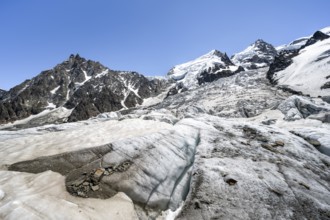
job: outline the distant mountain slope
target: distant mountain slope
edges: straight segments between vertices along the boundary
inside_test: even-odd
[[[5,95],[6,91],[1,89],[0,90],[0,101],[4,95]]]
[[[208,53],[196,59],[183,64],[177,65],[169,71],[168,76],[184,86],[186,88],[193,88],[206,82],[211,82],[220,78],[229,76],[244,70],[243,68],[232,63],[232,62],[226,54],[216,50],[213,50]]]
[[[285,50],[295,50],[299,49],[306,44],[307,40],[311,37],[303,37],[299,38],[293,41],[288,44],[283,45],[276,47],[276,50],[279,52]]]
[[[257,40],[257,41],[252,44],[247,48],[243,51],[234,55],[232,58],[233,63],[234,63],[243,67],[246,69],[255,69],[269,66],[273,61],[275,56],[277,55],[277,52],[275,48],[270,44],[260,39]]]
[[[83,58],[78,55],[71,55],[69,59],[50,70],[44,71],[33,79],[24,82],[8,91],[0,102],[0,122],[2,123],[19,119],[25,118],[31,115],[37,114],[47,109],[54,109],[60,107],[64,107],[72,111],[68,121],[72,121],[87,119],[100,113],[119,110],[134,106],[142,103],[145,98],[159,94],[166,86],[167,81],[159,79],[149,79],[135,72],[123,72],[110,70],[99,63],[89,60]]]
[[[271,66],[267,75],[271,82],[279,85],[282,87],[316,97],[319,96],[330,96],[330,41],[329,36],[319,31],[317,31],[312,37],[307,40],[305,44],[298,50],[284,50],[280,52],[279,56],[276,57],[274,62]]]
[[[286,44],[276,47],[276,50],[279,52],[285,50],[298,50],[307,43],[307,41],[313,36],[311,35],[309,36],[301,37],[293,41],[288,44]],[[319,31],[324,33],[325,34],[330,35],[330,27],[326,27],[320,30]]]

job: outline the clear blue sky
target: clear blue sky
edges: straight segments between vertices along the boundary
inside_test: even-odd
[[[231,55],[242,50],[259,38],[263,39],[276,46],[289,42],[299,37],[309,35],[319,29],[330,25],[330,0],[189,0],[0,0],[0,88],[7,89],[37,75],[43,70],[49,69],[67,59],[69,55],[77,53],[86,58],[98,61],[111,69],[120,70],[134,70],[146,75],[165,75],[172,66],[195,58],[213,49],[217,49]]]

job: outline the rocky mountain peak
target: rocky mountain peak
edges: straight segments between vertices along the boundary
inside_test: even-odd
[[[193,88],[206,82],[211,82],[220,78],[229,76],[243,70],[243,68],[235,65],[230,59],[227,54],[217,50],[213,50],[208,53],[197,58],[197,59],[178,65],[174,67],[169,71],[168,76],[179,83],[181,88],[182,87],[189,89]]]
[[[78,54],[70,55],[69,59],[57,65],[52,69],[41,72],[38,76],[26,81],[0,96],[0,124],[25,118],[31,115],[36,115],[46,110],[55,111],[60,108],[65,108],[69,115],[66,115],[69,121],[74,121],[87,119],[101,113],[106,112],[115,111],[132,107],[138,104],[142,104],[144,99],[157,95],[168,85],[163,80],[157,79],[150,80],[136,72],[114,71],[97,62],[83,58]]]
[[[220,57],[224,55],[223,54],[221,51],[215,49],[213,50],[212,50],[208,53],[205,55],[215,55]]]
[[[234,64],[243,66],[246,69],[254,69],[266,67],[270,65],[274,59],[274,58],[277,54],[277,52],[275,48],[270,44],[261,39],[258,39],[252,44],[243,51],[232,56],[232,60]]]
[[[256,49],[266,53],[276,53],[276,49],[274,48],[272,44],[268,43],[261,39],[259,39],[255,41],[253,45]]]
[[[205,59],[219,58],[227,65],[233,65],[232,61],[230,59],[227,54],[215,49],[213,50],[208,53],[204,55],[199,58],[200,59],[207,58]]]

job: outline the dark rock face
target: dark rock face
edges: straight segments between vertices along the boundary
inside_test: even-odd
[[[170,96],[176,95],[176,94],[187,91],[188,89],[185,87],[184,87],[183,83],[179,83],[181,82],[177,83],[171,88],[169,90],[166,96],[167,99]]]
[[[119,110],[123,108],[129,108],[134,107],[138,104],[142,104],[144,98],[147,98],[159,94],[167,86],[167,82],[164,80],[160,80],[156,79],[150,80],[139,74],[134,72],[118,72],[110,71],[110,73],[98,78],[93,78],[71,96],[70,100],[65,105],[65,107],[74,109],[68,121],[72,121],[83,120],[95,116],[100,113]]]
[[[330,89],[330,81],[328,82],[327,82],[320,88],[323,89]]]
[[[270,64],[270,67],[266,75],[268,80],[273,84],[277,84],[277,82],[273,77],[275,73],[285,69],[286,68],[291,65],[292,61],[292,58],[298,55],[299,54],[299,50],[282,50],[275,58],[273,62],[273,63]]]
[[[63,106],[69,109],[74,109],[68,121],[84,120],[103,112],[120,110],[122,108],[131,107],[142,103],[143,99],[159,94],[167,85],[166,80],[153,79],[149,79],[135,72],[122,72],[110,70],[99,63],[89,60],[83,58],[78,55],[71,55],[68,60],[58,65],[50,70],[44,71],[35,78],[26,81],[10,90],[6,93],[2,93],[0,101],[0,124],[25,118],[31,115],[38,114],[46,109]]]
[[[215,65],[214,69],[213,67],[211,74],[209,71],[203,71],[197,79],[198,79],[198,84],[200,85],[206,83],[212,82],[221,78],[228,77],[233,75],[242,71],[244,71],[244,68],[240,66],[238,68],[236,71],[224,70],[222,65]]]

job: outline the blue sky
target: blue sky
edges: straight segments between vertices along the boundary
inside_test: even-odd
[[[215,0],[44,0],[0,0],[0,88],[8,89],[24,81],[37,75],[43,70],[49,69],[67,59],[70,54],[78,53],[83,57],[98,61],[111,69],[120,70],[133,70],[146,75],[165,75],[172,66],[195,58],[213,49],[217,49],[231,55],[242,50],[259,38],[263,39],[276,46],[289,42],[299,37],[309,35],[319,29],[330,25],[330,0],[233,0],[227,1]]]

